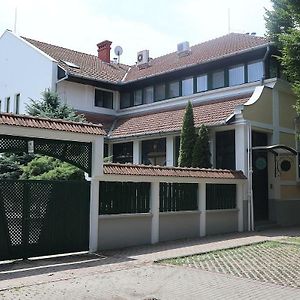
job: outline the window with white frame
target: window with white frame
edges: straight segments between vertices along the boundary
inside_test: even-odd
[[[149,86],[149,87],[144,88],[143,95],[143,103],[146,104],[152,103],[154,100],[154,90],[153,86]]]
[[[139,90],[134,91],[134,106],[141,105],[143,102],[142,91],[141,89]]]
[[[6,109],[5,109],[8,114],[10,111],[10,97],[7,97],[6,100],[6,104],[5,102]]]
[[[263,76],[263,62],[261,61],[257,61],[259,62],[253,62],[248,64],[248,82],[252,82],[261,80]]]
[[[19,93],[15,95],[15,111],[13,111],[17,114],[19,114],[20,100],[20,94]]]
[[[224,70],[222,70],[220,71],[214,72],[212,75],[212,88],[214,89],[224,87],[225,83],[224,76]]]
[[[245,78],[244,65],[238,65],[240,66],[236,66],[229,69],[229,86],[233,86],[242,84],[245,82]]]
[[[193,77],[189,78],[187,78],[183,80],[182,81],[182,96],[185,96],[193,94]]]
[[[197,77],[197,92],[203,92],[208,90],[208,82],[207,75],[202,75]]]

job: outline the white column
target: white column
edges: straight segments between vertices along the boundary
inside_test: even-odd
[[[152,215],[151,232],[151,243],[154,244],[159,242],[159,182],[152,182],[151,185],[151,195],[150,193],[151,201],[151,211]]]
[[[247,128],[246,124],[242,123],[243,124],[237,124],[235,128],[235,145],[236,165],[236,170],[241,170],[247,176],[248,171],[247,160],[248,143]]]
[[[108,145],[108,157],[114,156],[113,155],[113,145],[114,144],[110,143]]]
[[[243,212],[244,194],[244,188],[245,184],[243,183],[238,183],[237,186],[237,191],[236,195],[237,199],[236,198],[237,203],[238,215],[238,231],[241,232],[243,231]]]
[[[204,183],[199,183],[198,186],[198,207],[200,214],[200,237],[202,237],[206,236],[206,184]]]
[[[89,248],[89,252],[93,252],[97,251],[98,247],[98,223],[99,201],[99,180],[95,178],[103,175],[103,144],[104,140],[103,137],[97,137],[92,145],[92,172],[90,190],[90,223]]]
[[[174,166],[174,136],[167,136],[166,141],[166,165],[169,166]]]
[[[134,140],[133,145],[133,164],[140,164],[141,162],[141,158],[140,160],[141,154],[141,150],[140,143],[141,145],[140,141],[136,140]]]

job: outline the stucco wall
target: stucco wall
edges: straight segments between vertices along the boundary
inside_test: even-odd
[[[294,129],[294,119],[296,116],[296,112],[293,106],[296,102],[296,98],[292,95],[287,93],[281,92],[279,92],[279,110],[280,114],[279,123],[280,127]]]
[[[220,234],[224,233],[237,232],[238,230],[238,210],[216,210],[212,211],[207,211],[206,216],[206,231],[207,235]]]
[[[97,113],[106,114],[115,114],[115,110],[105,108],[97,107],[95,105],[95,87],[89,85],[85,85],[71,82],[67,81],[62,81],[57,84],[57,91],[62,100],[69,105],[80,111]],[[117,93],[118,92],[114,92],[114,106],[116,105]]]
[[[119,248],[137,245],[150,244],[151,242],[151,216],[149,213],[148,215],[122,216],[103,217],[99,217],[98,242],[98,250],[107,249]]]
[[[300,225],[300,216],[299,218],[300,211],[300,199],[289,200],[285,199],[287,200],[275,200],[274,202],[275,212],[276,222],[278,225],[285,226],[293,226]]]
[[[48,88],[55,89],[56,75],[57,68],[56,63],[29,44],[9,31],[6,31],[0,38],[0,89],[1,111],[5,111],[5,98],[10,96],[10,112],[15,112],[15,95],[20,93],[20,113],[25,113],[26,103],[29,103],[29,98],[36,99],[40,99],[43,91]]]
[[[162,241],[173,240],[178,239],[195,237],[199,237],[200,231],[200,213],[198,212],[192,213],[186,212],[177,212],[173,213],[161,213],[159,220],[160,225],[159,236],[159,240]]]

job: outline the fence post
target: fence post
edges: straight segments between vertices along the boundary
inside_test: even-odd
[[[244,191],[244,183],[238,183],[237,186],[237,191],[236,195],[237,199],[236,198],[238,213],[238,231],[241,232],[243,231],[243,209]]]
[[[198,207],[200,214],[200,237],[202,237],[206,236],[206,184],[204,183],[198,183]]]
[[[158,182],[151,182],[151,188],[150,195],[152,219],[151,228],[151,243],[154,244],[159,242],[159,201],[160,183]]]

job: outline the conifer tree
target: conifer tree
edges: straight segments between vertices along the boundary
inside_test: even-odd
[[[192,161],[192,167],[209,168],[212,166],[210,160],[211,155],[209,145],[209,136],[207,127],[203,124],[200,127],[197,137],[193,152]]]
[[[183,123],[180,138],[180,146],[178,162],[178,166],[183,167],[191,167],[192,165],[192,161],[193,151],[196,139],[196,136],[194,123],[193,108],[191,102],[189,101],[186,107],[185,114],[183,119]]]

